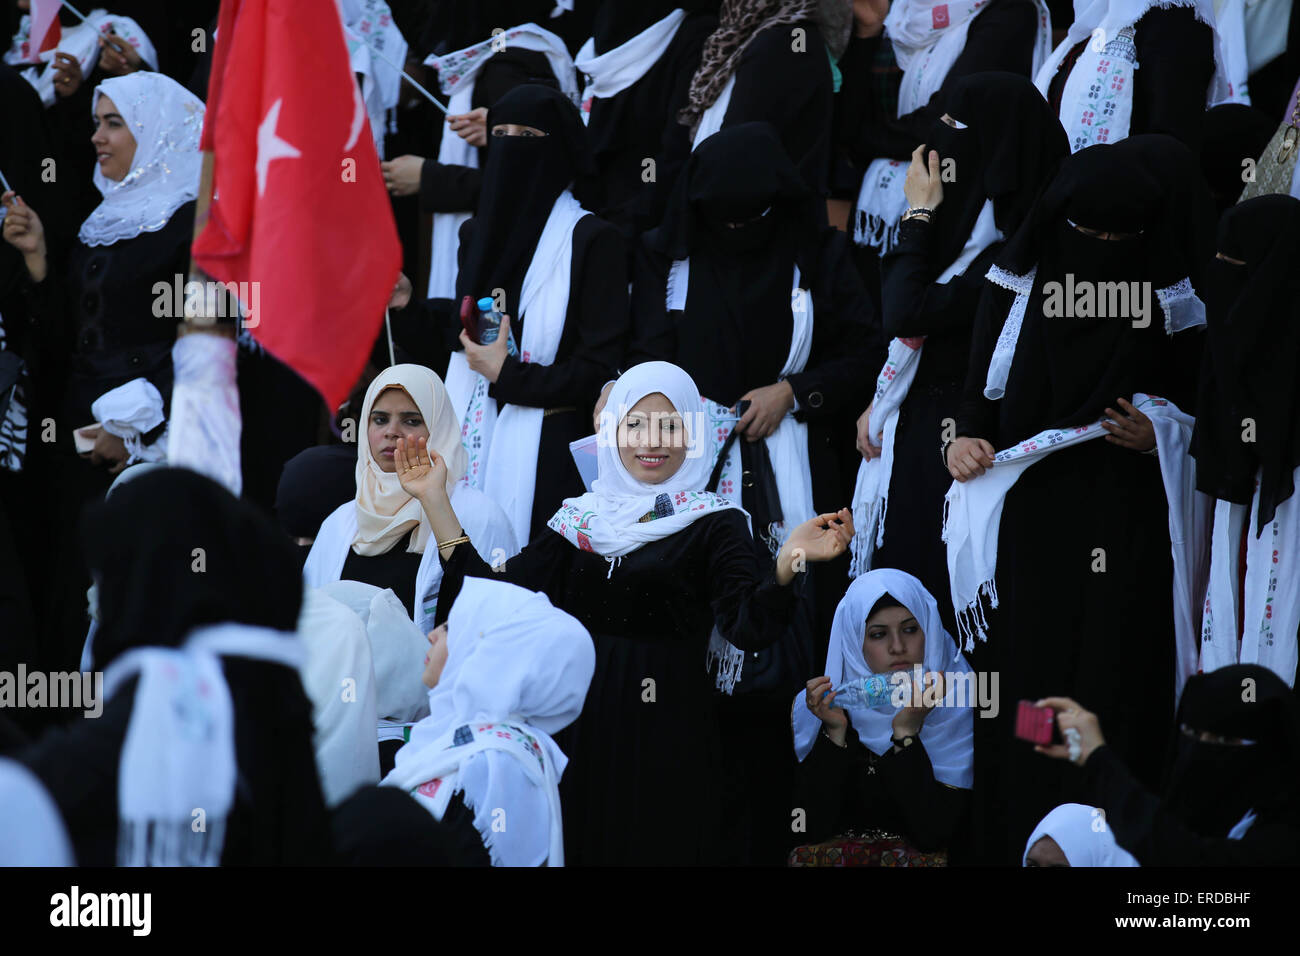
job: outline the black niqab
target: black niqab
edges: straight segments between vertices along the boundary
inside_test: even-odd
[[[487,121],[488,135],[479,206],[473,221],[473,230],[457,280],[458,296],[490,296],[497,287],[506,291],[506,312],[517,318],[519,296],[524,276],[555,201],[576,179],[590,175],[590,161],[585,130],[576,106],[562,92],[537,84],[527,84],[511,90],[489,110]],[[501,124],[520,124],[544,131],[546,136],[493,136],[492,129]]]
[[[1261,822],[1300,821],[1300,778],[1295,767],[1300,756],[1300,704],[1293,690],[1271,670],[1254,664],[1239,664],[1192,676],[1186,684],[1178,713],[1178,744],[1161,805],[1202,837],[1222,837],[1252,809]],[[1180,728],[1254,741],[1246,745],[1204,742]]]
[[[678,345],[679,361],[692,373],[706,398],[731,405],[749,388],[775,382],[788,354],[792,329],[792,278],[797,254],[816,238],[816,199],[806,186],[770,124],[755,122],[728,127],[705,139],[692,154],[677,184],[662,226],[646,235],[647,246],[675,260],[690,257],[687,303]],[[740,367],[720,359],[738,355]]]
[[[123,652],[137,646],[179,647],[193,628],[230,621],[291,632],[296,629],[302,594],[300,567],[290,541],[258,509],[238,499],[211,479],[185,469],[165,468],[149,473],[119,487],[110,498],[87,508],[82,523],[88,565],[98,585],[99,626],[94,643],[94,670],[102,670]]]
[[[998,257],[998,266],[1021,276],[1038,266],[1001,407],[1001,439],[1019,441],[1047,428],[1074,427],[1095,421],[1118,397],[1163,389],[1171,361],[1163,314],[1156,292],[1187,278],[1197,290],[1207,256],[1211,204],[1192,155],[1179,141],[1164,135],[1140,135],[1115,144],[1090,147],[1066,159],[1029,216]],[[1148,284],[1146,327],[1134,327],[1135,307],[1130,299],[1127,315],[1090,317],[1045,315],[1055,288],[1048,283],[1060,284],[1059,304],[1065,306],[1071,286],[1077,290],[1090,283],[1099,304],[1101,283],[1126,283],[1130,292]],[[1073,226],[1129,235],[1133,238],[1103,239],[1086,235]]]
[[[1274,519],[1277,506],[1294,494],[1294,470],[1300,463],[1300,387],[1297,383],[1300,351],[1300,200],[1284,195],[1268,195],[1249,200],[1228,210],[1220,222],[1218,252],[1246,263],[1239,266],[1217,258],[1211,261],[1207,294],[1208,342],[1205,380],[1200,391],[1192,453],[1197,460],[1197,488],[1217,498],[1242,504],[1251,503],[1257,474],[1260,478],[1257,535]]]

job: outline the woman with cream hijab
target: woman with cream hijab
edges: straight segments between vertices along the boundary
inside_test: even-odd
[[[336,580],[356,580],[395,592],[414,621],[425,632],[432,630],[442,572],[434,549],[428,548],[431,528],[418,500],[403,490],[396,473],[394,453],[399,438],[412,443],[421,437],[447,461],[446,489],[456,514],[473,537],[483,559],[496,565],[517,552],[514,535],[502,510],[482,493],[464,483],[466,456],[460,441],[460,426],[441,380],[427,367],[405,363],[383,370],[368,387],[362,411],[366,434],[357,441],[356,499],[339,507],[324,521],[303,569],[307,587],[322,587]]]

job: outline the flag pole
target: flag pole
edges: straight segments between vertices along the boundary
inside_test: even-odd
[[[79,10],[66,0],[61,0],[63,6],[65,7],[83,22],[83,23],[87,21],[87,17],[79,11]]]
[[[396,366],[394,344],[392,335],[391,324],[390,311],[387,307],[385,310],[385,325],[387,332],[388,347],[390,356],[390,366]]]
[[[3,191],[7,192],[11,191],[11,187],[7,179],[4,175],[2,171],[0,171],[0,182],[3,186]]]
[[[438,101],[425,87],[405,72],[404,68],[394,62],[369,44],[363,38],[362,43],[369,51],[399,72],[400,76],[422,93],[427,100],[433,104],[446,115],[450,116],[449,109]]]

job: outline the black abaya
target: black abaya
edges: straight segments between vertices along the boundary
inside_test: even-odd
[[[731,509],[701,518],[683,530],[623,556],[615,570],[601,556],[576,549],[560,535],[547,531],[494,573],[470,547],[457,547],[445,565],[438,609],[450,609],[465,574],[503,580],[546,593],[554,605],[577,617],[593,635],[597,664],[581,717],[556,739],[571,761],[561,781],[567,861],[570,865],[685,865],[717,862],[724,851],[718,836],[731,807],[722,803],[721,743],[713,700],[713,681],[705,669],[706,650],[713,625],[734,645],[751,651],[771,644],[785,632],[797,588],[777,586],[768,561],[758,554],[741,512]]]

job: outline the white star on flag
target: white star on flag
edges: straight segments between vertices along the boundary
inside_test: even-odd
[[[280,158],[296,158],[301,156],[300,151],[276,135],[275,130],[283,100],[279,99],[272,105],[258,131],[258,155],[256,163],[259,197],[264,194],[268,169],[271,161]]]

